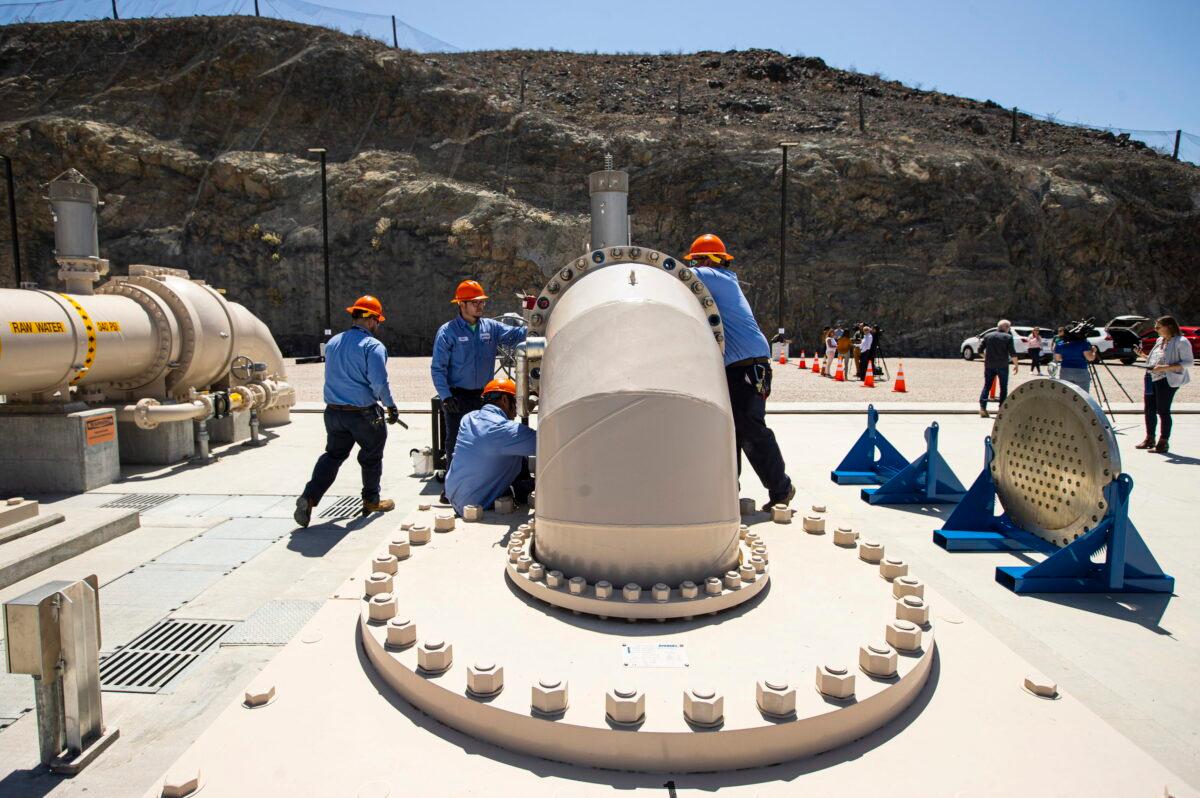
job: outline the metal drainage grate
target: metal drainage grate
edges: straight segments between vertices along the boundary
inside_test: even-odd
[[[106,508],[128,508],[143,511],[157,507],[173,499],[177,498],[178,494],[130,494],[110,501],[99,506]]]
[[[360,497],[341,497],[328,507],[321,511],[318,516],[322,518],[347,518],[357,516],[361,514],[363,501]]]
[[[214,646],[235,624],[224,621],[201,621],[166,619],[156,624],[120,650],[102,659],[100,663],[101,688],[106,691],[148,693],[158,692],[203,654]]]

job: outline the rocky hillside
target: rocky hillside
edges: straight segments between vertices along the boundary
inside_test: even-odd
[[[1048,323],[1088,314],[1173,312],[1195,324],[1200,314],[1200,171],[1110,135],[1020,118],[1019,143],[1010,145],[1010,114],[998,106],[827,67],[820,59],[757,51],[656,56],[507,52],[422,56],[310,26],[240,17],[13,26],[0,29],[0,150],[16,160],[24,263],[42,285],[54,285],[52,224],[39,184],[74,166],[102,191],[101,248],[119,274],[132,262],[186,267],[265,317],[289,353],[312,352],[322,326],[319,166],[308,147],[328,148],[334,316],[360,292],[378,294],[389,312],[384,337],[396,354],[427,352],[458,279],[479,277],[496,297],[493,312],[514,309],[513,291],[541,287],[543,274],[581,252],[586,240],[586,174],[601,167],[605,151],[631,173],[634,239],[642,245],[679,254],[697,232],[714,231],[726,238],[764,326],[774,328],[779,237],[780,140],[791,139],[791,227],[785,325],[810,340],[825,322],[870,319],[885,325],[892,354],[952,354],[962,336],[1002,317]],[[0,248],[0,285],[12,281],[7,244]],[[858,96],[863,96],[867,127],[858,130]]]

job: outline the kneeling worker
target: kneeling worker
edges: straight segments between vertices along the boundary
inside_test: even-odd
[[[515,420],[516,410],[516,387],[512,380],[503,379],[490,381],[482,392],[483,408],[467,413],[461,420],[453,459],[445,481],[445,493],[456,512],[461,515],[468,504],[489,508],[496,499],[504,495],[513,495],[517,502],[526,502],[534,484],[525,465],[525,457],[536,454],[536,432]]]
[[[685,258],[693,263],[695,272],[713,296],[724,327],[725,343],[724,360],[734,422],[739,474],[741,469],[741,456],[743,451],[769,494],[769,500],[762,509],[768,512],[773,504],[789,504],[797,492],[790,479],[778,444],[765,419],[765,400],[770,395],[771,381],[770,347],[758,324],[733,272],[726,265],[734,258],[727,253],[721,239],[711,234],[703,234],[695,240]]]
[[[367,295],[360,297],[348,310],[354,321],[353,326],[330,339],[325,349],[324,422],[327,434],[326,450],[317,461],[310,480],[297,500],[294,518],[301,528],[309,525],[312,511],[332,484],[342,463],[346,460],[355,444],[359,446],[358,461],[362,470],[363,515],[394,510],[394,501],[380,498],[383,453],[387,437],[382,404],[386,409],[386,423],[398,423],[399,415],[390,391],[386,369],[387,353],[384,344],[374,337],[374,332],[384,321],[382,306],[377,298]]]

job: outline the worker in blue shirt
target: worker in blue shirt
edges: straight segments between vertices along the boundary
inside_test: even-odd
[[[458,285],[452,303],[458,305],[459,312],[454,319],[442,325],[436,334],[431,365],[432,384],[441,400],[446,429],[445,450],[448,467],[453,456],[460,422],[465,414],[482,406],[481,394],[485,385],[494,377],[497,348],[500,344],[511,346],[525,340],[526,328],[508,325],[493,319],[482,318],[488,298],[481,284],[473,280],[464,280]]]
[[[462,418],[454,458],[446,477],[445,488],[449,501],[460,516],[467,504],[488,508],[502,495],[512,495],[517,502],[525,503],[534,486],[524,459],[536,453],[536,432],[515,420],[516,402],[516,388],[512,380],[491,380],[482,392],[482,408],[468,413]]]
[[[725,340],[724,360],[735,429],[739,475],[743,452],[770,495],[762,509],[767,512],[775,504],[789,504],[797,492],[786,472],[786,467],[777,440],[765,421],[765,402],[771,391],[770,348],[738,283],[737,277],[726,265],[732,259],[720,238],[711,234],[703,234],[695,240],[685,258],[692,262],[697,275],[712,294],[723,324]]]
[[[391,395],[386,368],[387,353],[384,344],[372,335],[384,319],[382,307],[377,298],[367,295],[360,297],[348,310],[354,321],[353,326],[330,339],[325,348],[324,422],[327,434],[327,448],[317,461],[310,480],[297,500],[294,518],[301,528],[309,525],[311,513],[334,481],[341,465],[348,457],[355,443],[359,446],[358,460],[362,470],[362,514],[391,511],[395,506],[393,500],[380,498],[382,463],[387,434],[384,419],[385,407],[387,423],[399,423],[398,410]]]

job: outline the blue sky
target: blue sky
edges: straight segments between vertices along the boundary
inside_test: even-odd
[[[813,3],[770,0],[668,2],[664,0],[606,0],[592,4],[568,0],[470,1],[391,4],[376,0],[343,1],[346,7],[389,14],[463,49],[548,48],[579,50],[659,52],[760,47],[819,56],[833,65],[874,72],[908,83],[1058,116],[1062,118],[1124,128],[1200,130],[1200,2],[1079,0],[893,2],[850,0]]]

